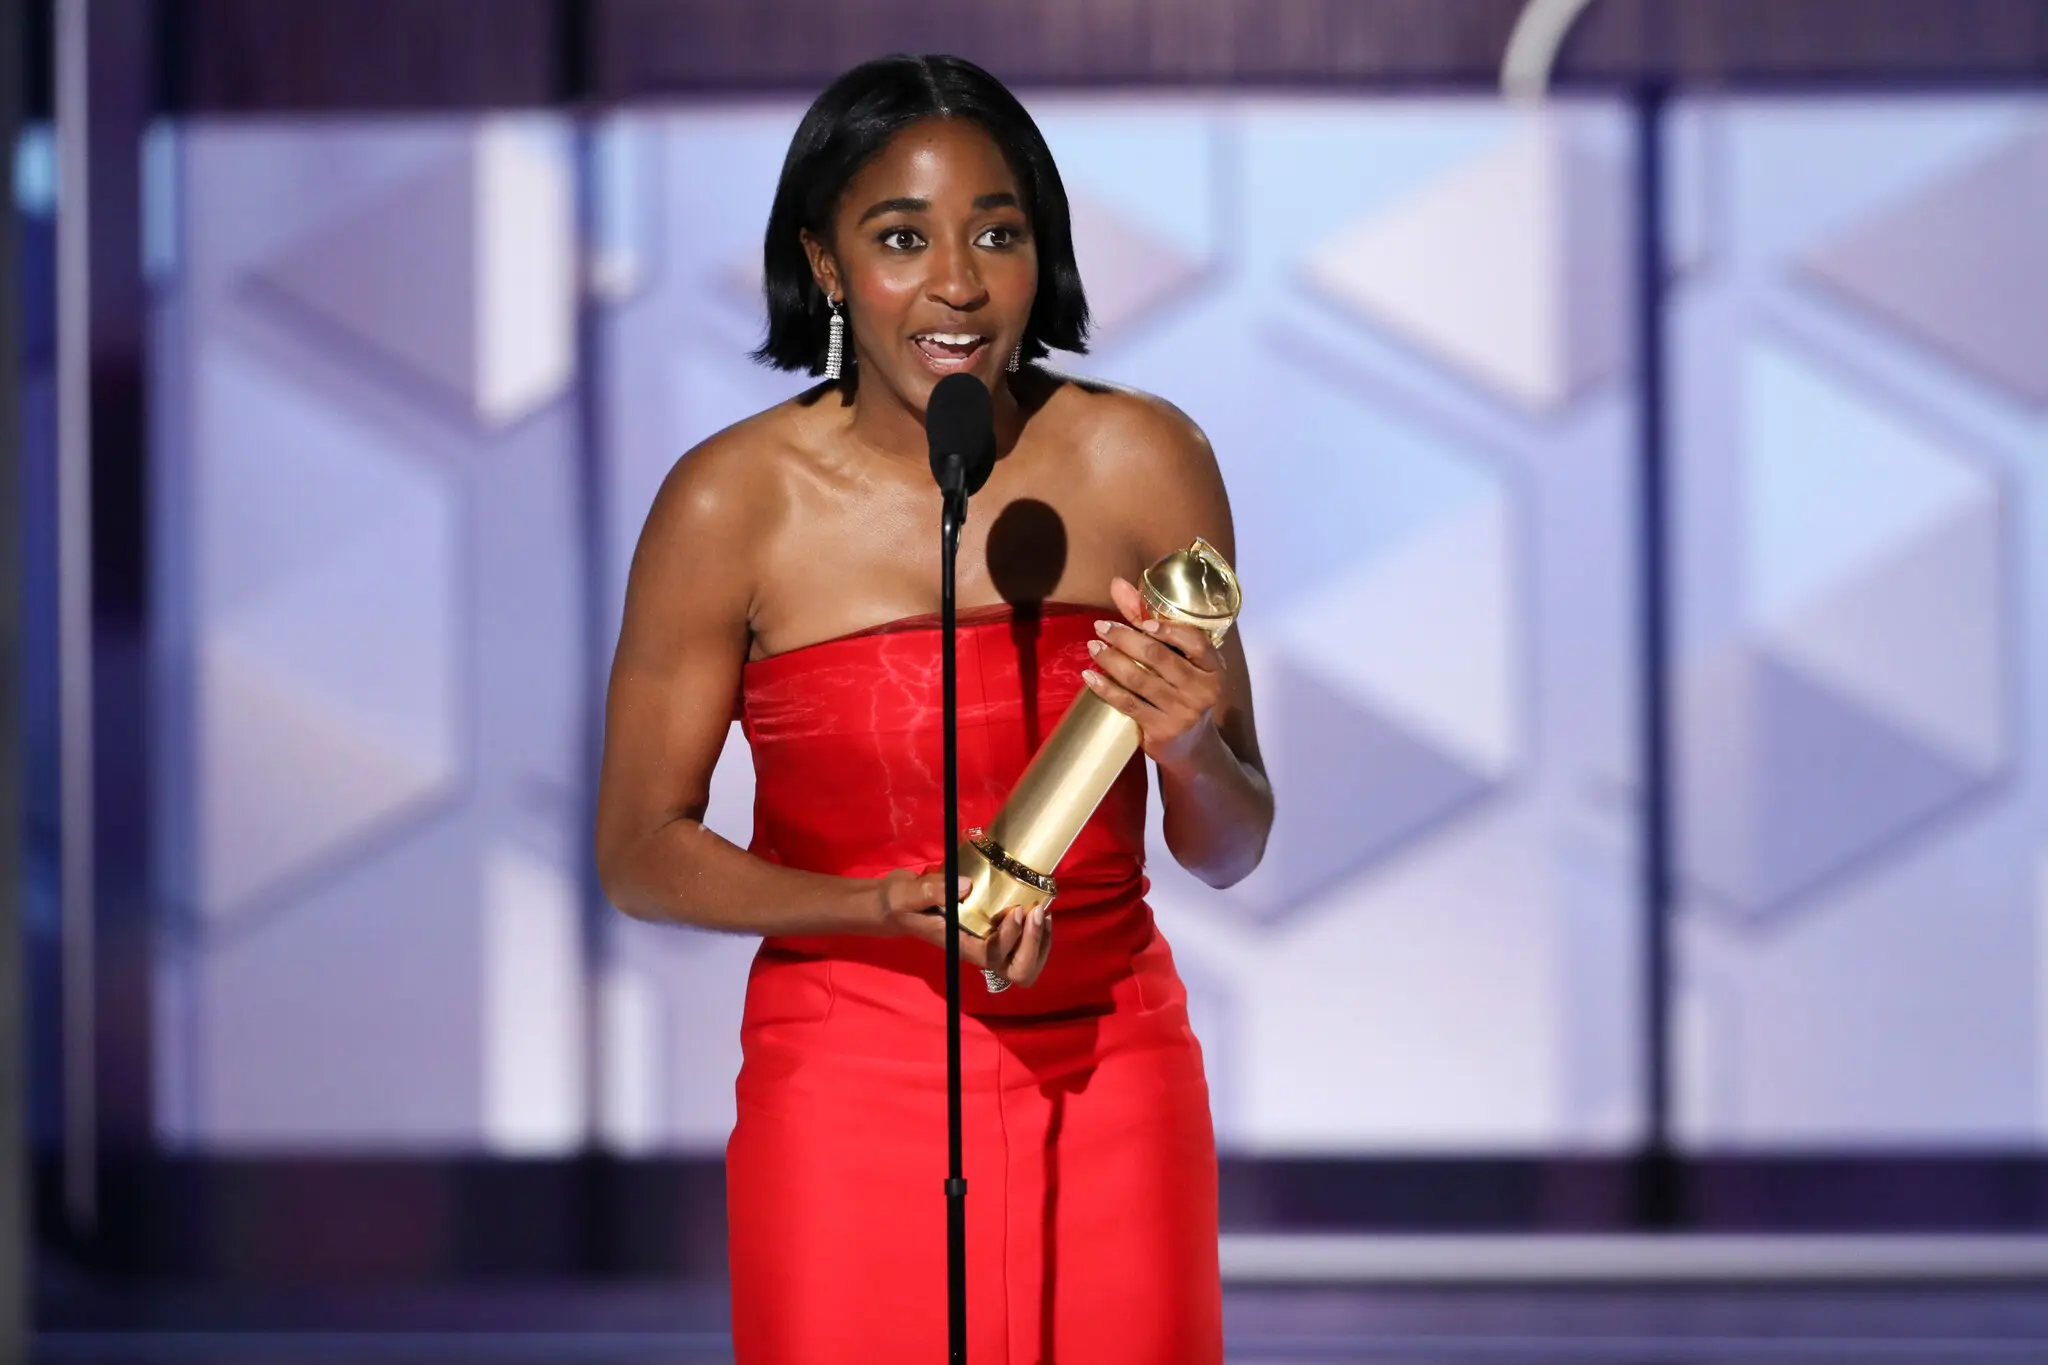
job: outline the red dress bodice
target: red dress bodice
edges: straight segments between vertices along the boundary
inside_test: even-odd
[[[936,618],[919,616],[752,662],[746,666],[741,715],[756,771],[754,854],[789,867],[861,878],[943,862],[941,659]],[[960,828],[989,824],[1040,744],[1082,688],[1095,621],[1114,614],[1111,608],[1055,603],[1030,613],[999,606],[961,614],[958,633]],[[1056,870],[1056,948],[1034,987],[990,997],[975,972],[963,1008],[984,1015],[1056,1012],[1109,1004],[1154,935],[1143,872],[1147,783],[1142,758],[1133,757]],[[844,937],[769,940],[771,953],[829,956],[918,979],[943,996],[943,960],[921,940]]]

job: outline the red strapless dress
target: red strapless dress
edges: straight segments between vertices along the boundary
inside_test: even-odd
[[[1144,898],[1145,773],[1134,758],[1058,869],[1052,954],[1036,986],[989,995],[979,970],[965,968],[962,986],[970,1360],[976,1365],[1197,1365],[1222,1361],[1214,1142],[1201,1051],[1189,1025],[1182,984]],[[734,1340],[740,1365],[895,1365],[946,1358],[944,956],[921,941],[844,936],[765,939],[751,970],[742,1027],[744,1057],[727,1168]],[[753,852],[785,866],[858,877],[941,861],[941,679],[936,621],[919,617],[748,664],[741,703],[757,779]],[[1099,608],[1052,605],[1033,615],[996,610],[962,614],[959,636],[960,780],[963,825],[988,822],[1078,689]]]

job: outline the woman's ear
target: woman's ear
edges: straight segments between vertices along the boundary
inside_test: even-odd
[[[800,232],[800,240],[810,263],[815,283],[827,299],[843,301],[844,296],[839,281],[837,264],[828,246],[806,229]]]

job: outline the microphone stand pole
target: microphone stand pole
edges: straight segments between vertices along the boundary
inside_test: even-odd
[[[949,1365],[966,1365],[966,1236],[963,1158],[959,877],[956,603],[955,565],[959,534],[966,512],[964,461],[953,456],[946,465],[941,523],[941,575],[943,774],[946,947],[946,1006],[948,1157],[947,1196]]]

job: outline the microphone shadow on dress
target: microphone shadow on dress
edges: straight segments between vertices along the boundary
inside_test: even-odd
[[[989,575],[998,593],[1013,609],[1010,627],[1019,662],[1019,674],[1026,692],[1023,698],[1027,748],[1034,752],[1041,741],[1038,701],[1039,662],[1037,652],[1040,612],[1064,575],[1068,552],[1067,532],[1062,518],[1050,505],[1034,499],[1018,499],[1005,507],[991,526],[986,551]]]

